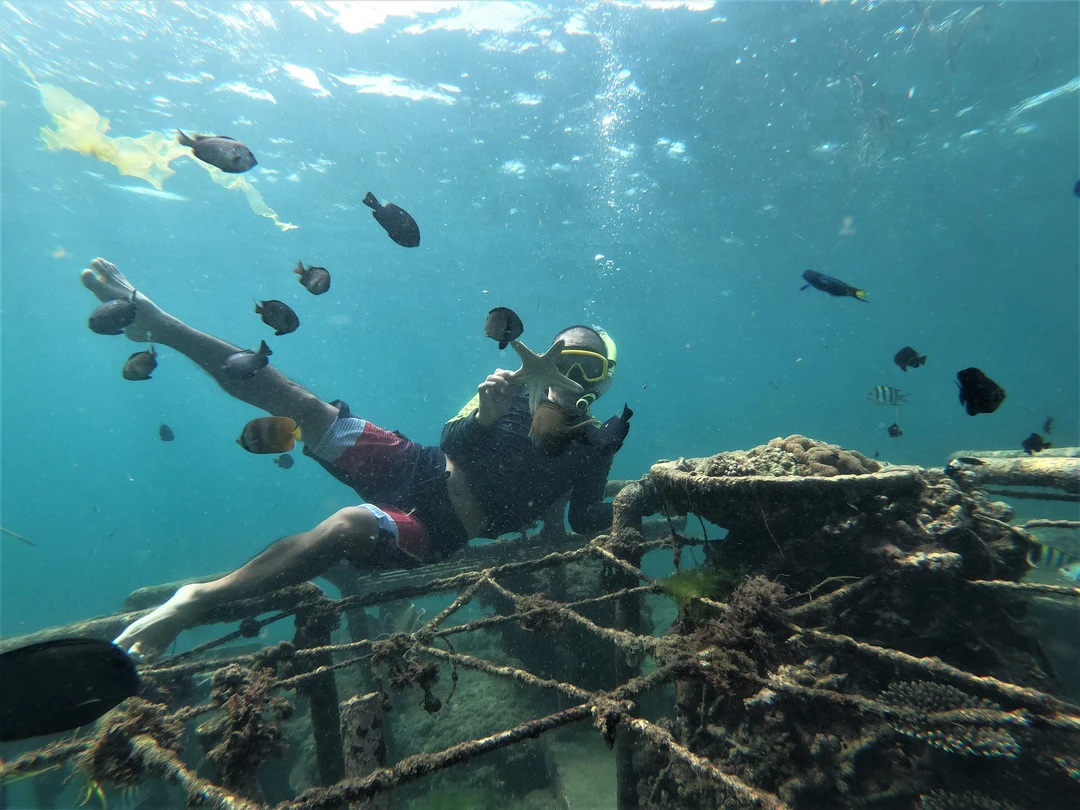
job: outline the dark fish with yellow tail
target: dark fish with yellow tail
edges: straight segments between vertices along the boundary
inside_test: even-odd
[[[894,363],[906,372],[908,368],[918,368],[925,364],[927,357],[926,355],[919,355],[917,351],[910,346],[906,346],[894,355]]]
[[[274,459],[274,463],[281,468],[286,470],[292,468],[295,462],[292,456],[286,453]]]
[[[260,302],[256,302],[255,313],[260,315],[263,322],[275,330],[275,335],[279,336],[291,333],[297,330],[299,326],[299,319],[295,312],[286,303],[272,299]]]
[[[251,150],[244,144],[228,136],[193,135],[189,136],[177,129],[177,139],[180,144],[191,148],[196,158],[227,173],[243,173],[257,165],[257,161]]]
[[[893,405],[908,404],[906,397],[910,395],[901,389],[885,385],[875,385],[866,395],[866,399],[874,404],[886,406]]]
[[[268,358],[272,353],[265,341],[261,341],[258,351],[245,350],[239,351],[229,355],[225,360],[222,367],[225,374],[233,379],[247,379],[252,377],[260,370],[268,365]]]
[[[299,282],[310,292],[314,295],[322,295],[330,289],[331,281],[330,273],[325,267],[311,266],[305,267],[301,259],[293,272],[300,276]]]
[[[4,699],[0,705],[0,741],[7,742],[67,731],[89,724],[126,699],[138,694],[141,685],[133,662],[124,650],[108,641],[90,638],[67,638],[36,643],[0,654],[0,680],[4,685]]]
[[[959,390],[959,400],[969,415],[973,416],[983,413],[994,413],[1006,398],[1006,393],[1004,389],[990,378],[981,370],[975,367],[970,367],[957,373],[957,383]]]
[[[836,297],[852,297],[862,301],[867,301],[866,291],[855,287],[830,276],[809,269],[803,272],[802,278],[808,283],[800,288],[803,290],[812,287]]]
[[[274,454],[285,453],[295,448],[295,442],[301,439],[301,430],[292,418],[280,416],[271,416],[253,419],[246,424],[236,442],[244,449],[255,454]]]
[[[133,290],[130,299],[122,298],[112,299],[101,304],[90,315],[88,321],[89,328],[97,334],[108,335],[121,335],[124,328],[134,322],[137,313],[136,304],[136,291]]]
[[[547,455],[560,455],[572,439],[582,434],[585,428],[596,425],[596,419],[587,418],[582,421],[574,422],[574,418],[569,412],[550,400],[541,400],[533,414],[529,434],[535,446]]]
[[[175,434],[171,427],[164,423],[159,426],[159,437],[162,442],[172,442],[175,438]]]
[[[1080,559],[1070,555],[1059,549],[1045,545],[1037,541],[1033,541],[1028,554],[1028,561],[1033,567],[1057,572],[1074,582],[1080,582]]]
[[[407,211],[392,203],[380,203],[370,191],[363,200],[364,204],[373,209],[373,217],[386,231],[392,240],[403,247],[417,247],[420,243],[420,234],[418,226],[414,219]]]
[[[127,380],[139,381],[152,379],[151,374],[158,365],[156,360],[157,354],[152,344],[149,350],[134,353],[130,355],[123,368],[122,373],[123,378]]]
[[[1033,432],[1031,435],[1022,441],[1021,447],[1026,454],[1031,455],[1052,447],[1051,443],[1045,441],[1041,435]]]
[[[499,349],[504,349],[513,340],[520,338],[523,333],[523,324],[519,316],[511,309],[504,307],[497,307],[489,311],[485,325],[485,336],[497,341]]]

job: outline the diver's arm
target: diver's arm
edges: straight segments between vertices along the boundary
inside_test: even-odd
[[[444,452],[452,457],[456,454],[474,445],[480,438],[489,434],[491,427],[479,422],[476,417],[478,410],[475,397],[459,414],[445,424],[441,436],[440,447]]]
[[[482,438],[489,436],[491,427],[501,419],[507,412],[518,387],[510,379],[511,372],[498,368],[478,388],[477,394],[444,427],[440,443],[441,449],[451,456]]]
[[[573,531],[580,534],[594,533],[611,527],[613,512],[613,504],[603,500],[605,490],[613,456],[604,454],[596,457],[590,468],[575,481],[572,490],[568,515],[570,526]]]

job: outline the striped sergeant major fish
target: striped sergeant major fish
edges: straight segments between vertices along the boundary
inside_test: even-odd
[[[871,402],[878,405],[894,405],[907,404],[907,399],[908,393],[900,389],[885,385],[876,385],[866,394],[866,398]]]
[[[1028,561],[1033,567],[1048,570],[1056,571],[1066,578],[1074,582],[1080,582],[1080,559],[1069,555],[1059,549],[1042,544],[1034,540],[1028,554]]]

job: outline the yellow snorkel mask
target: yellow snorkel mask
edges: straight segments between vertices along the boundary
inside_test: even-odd
[[[600,327],[592,326],[591,328],[601,339],[605,346],[606,356],[590,350],[582,349],[564,349],[560,354],[559,370],[568,378],[580,384],[586,389],[586,393],[576,401],[578,410],[584,411],[610,388],[611,382],[617,362],[617,346],[609,334]]]

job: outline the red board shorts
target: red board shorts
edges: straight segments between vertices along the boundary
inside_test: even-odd
[[[430,483],[416,478],[431,474],[435,458],[442,459],[441,450],[435,457],[425,448],[396,433],[387,431],[365,420],[350,415],[339,417],[316,445],[305,449],[341,480],[351,486],[369,502],[361,505],[375,516],[378,522],[381,543],[371,558],[349,561],[362,566],[391,567],[428,562],[436,558],[429,530],[408,503],[417,483]],[[445,460],[437,478],[442,482]]]

